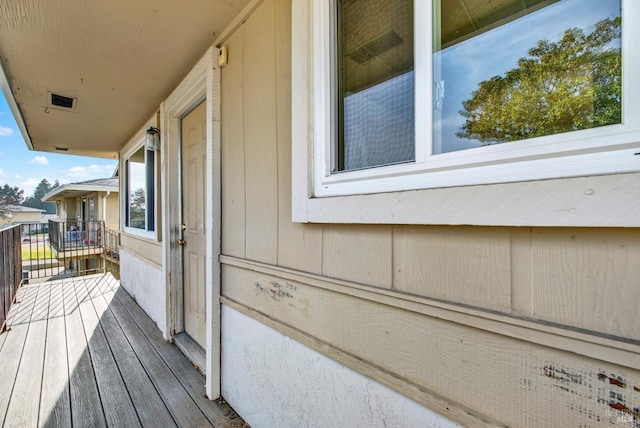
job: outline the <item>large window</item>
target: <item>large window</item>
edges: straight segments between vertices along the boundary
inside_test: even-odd
[[[635,47],[640,40],[637,29],[638,3],[634,0],[533,0],[526,2],[511,0],[439,0],[429,1],[395,0],[336,0],[331,4],[315,1],[314,66],[314,141],[312,197],[320,197],[512,182],[638,171],[637,145],[640,140],[640,106],[635,96],[640,88],[639,60]]]
[[[125,160],[126,178],[126,203],[125,212],[126,216],[125,225],[129,228],[144,231],[155,231],[155,218],[154,214],[155,206],[155,151],[147,150],[143,145]]]

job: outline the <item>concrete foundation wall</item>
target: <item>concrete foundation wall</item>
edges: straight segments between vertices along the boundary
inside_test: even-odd
[[[303,426],[330,427],[454,427],[458,425],[384,386],[336,362],[251,318],[223,305],[222,310],[222,393],[227,402],[253,427],[299,427]]]
[[[121,249],[120,254],[121,262],[120,266],[121,284],[139,305],[153,320],[161,331],[164,337],[168,339],[168,333],[166,329],[167,304],[166,299],[165,281],[162,271],[159,266],[154,265],[143,259],[139,258],[123,249]]]

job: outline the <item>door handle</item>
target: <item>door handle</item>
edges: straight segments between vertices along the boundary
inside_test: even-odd
[[[183,239],[178,239],[177,241],[177,245],[180,246],[184,246],[186,245],[186,241]]]

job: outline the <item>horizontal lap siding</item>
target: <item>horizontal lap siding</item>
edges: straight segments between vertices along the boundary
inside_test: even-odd
[[[229,63],[222,71],[222,254],[369,286],[491,311],[639,340],[640,312],[635,307],[640,298],[640,230],[599,229],[297,224],[291,222],[291,176],[290,1],[266,0],[228,40]],[[543,421],[553,425],[571,424],[604,414],[603,402],[587,399],[601,393],[587,388],[598,385],[597,372],[619,373],[631,382],[640,383],[637,371],[594,360],[445,321],[301,285],[294,305],[287,305],[260,290],[255,277],[239,268],[224,268],[222,295],[353,355],[376,367],[381,367],[409,385],[418,385],[498,420],[517,425]],[[627,404],[640,405],[639,393],[631,387],[622,391]],[[573,374],[565,382],[562,371]],[[530,413],[518,411],[525,404]],[[583,385],[570,380],[579,378]]]
[[[632,409],[640,404],[640,371],[511,338],[429,316],[293,281],[230,266],[223,266],[223,295],[232,301],[291,327],[353,357],[357,361],[371,362],[375,367],[405,381],[407,385],[397,388],[409,397],[451,418],[445,405],[434,407],[438,403],[430,397],[443,397],[450,402],[510,426],[591,426],[595,416],[605,419],[611,412],[610,391],[621,396],[612,403]],[[318,351],[335,358],[339,352],[318,344]],[[610,382],[609,377],[622,379],[624,387]],[[368,376],[366,365],[354,368]]]

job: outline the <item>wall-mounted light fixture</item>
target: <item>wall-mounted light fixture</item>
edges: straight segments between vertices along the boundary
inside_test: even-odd
[[[146,148],[149,150],[156,151],[160,151],[160,130],[154,127],[150,127],[146,132]]]

